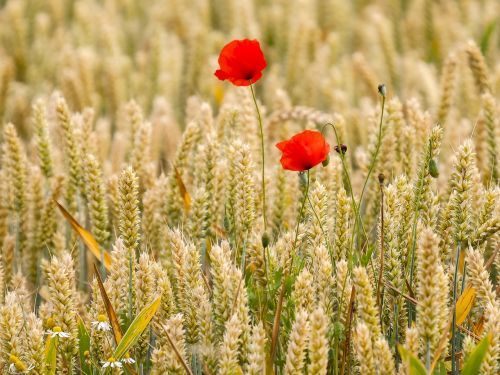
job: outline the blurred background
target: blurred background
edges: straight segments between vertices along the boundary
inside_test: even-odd
[[[457,64],[458,102],[475,100],[476,92],[472,90],[473,80],[466,60],[460,56],[467,41],[474,40],[483,54],[491,72],[491,85],[498,93],[500,82],[499,36],[500,4],[497,0],[382,0],[378,1],[312,0],[165,0],[161,1],[141,0],[10,0],[0,2],[0,118],[14,122],[25,137],[30,133],[28,123],[32,100],[60,90],[75,112],[90,106],[114,122],[121,106],[132,98],[149,114],[161,107],[175,122],[181,122],[188,96],[198,95],[216,106],[220,104],[227,86],[213,78],[217,56],[222,46],[233,38],[256,38],[260,40],[269,65],[258,88],[261,99],[271,108],[277,89],[285,90],[291,103],[310,106],[327,111],[341,111],[352,105],[360,106],[366,101],[377,100],[376,85],[385,82],[390,94],[396,94],[402,99],[415,97],[426,107],[435,108],[439,101],[439,78],[448,59],[453,56]],[[468,110],[473,112],[474,106],[467,105]]]

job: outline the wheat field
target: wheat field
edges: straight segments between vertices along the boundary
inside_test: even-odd
[[[500,1],[491,0],[1,0],[0,15],[0,374],[203,374],[462,375],[500,373],[500,167]],[[247,88],[219,80],[214,74],[223,45],[244,38],[259,40],[267,65],[258,81]],[[277,144],[306,129],[320,131],[330,146],[328,159],[298,172],[283,169]]]

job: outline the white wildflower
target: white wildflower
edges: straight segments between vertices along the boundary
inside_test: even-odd
[[[106,368],[108,367],[113,368],[120,368],[123,366],[121,362],[117,360],[113,357],[111,357],[107,359],[109,360],[103,362],[103,366],[101,367]]]
[[[62,331],[61,327],[57,326],[50,330],[50,329],[46,331],[46,334],[51,336],[52,338],[56,337],[63,338],[69,338],[70,336],[70,334]]]
[[[91,325],[99,331],[109,331],[111,330],[111,326],[108,322],[106,316],[102,314],[99,314],[97,320],[98,321],[93,321],[92,320]]]

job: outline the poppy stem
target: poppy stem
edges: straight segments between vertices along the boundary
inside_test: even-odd
[[[281,287],[277,305],[273,325],[271,347],[271,358],[273,361],[275,357],[281,317],[282,310],[286,284],[286,280],[291,273],[293,265],[296,246],[298,240],[300,223],[303,216],[305,205],[308,200],[309,187],[310,183],[310,172],[308,169],[306,173],[307,176],[306,185],[303,199],[299,213],[297,219],[296,227],[295,232],[295,236],[290,256],[290,265],[287,269],[286,264],[281,282]]]
[[[416,202],[414,209],[413,221],[412,230],[412,245],[410,253],[407,256],[405,269],[405,273],[409,266],[409,289],[413,288],[414,276],[414,271],[415,255],[417,243],[417,227],[419,219],[420,213],[420,200],[424,187],[424,179],[419,179],[415,197],[414,201]],[[408,303],[409,310],[408,311],[408,327],[410,327],[414,319],[415,313],[415,306]],[[432,142],[429,140],[429,149],[432,150]],[[430,165],[426,165],[425,168],[428,169]],[[431,152],[431,160],[432,158],[432,151]]]
[[[267,233],[267,228],[266,205],[266,197],[265,174],[265,152],[264,137],[262,121],[261,115],[253,87],[253,84],[250,84],[250,88],[252,95],[257,114],[260,132],[261,148],[262,175],[262,204],[264,227],[264,232]]]
[[[378,135],[376,148],[375,153],[371,161],[369,168],[360,196],[358,206],[358,210],[361,211],[362,207],[364,193],[371,175],[376,164],[382,141],[382,130],[384,112],[386,97],[385,92],[379,91],[382,97],[381,110],[379,125]],[[359,230],[360,228],[358,224],[357,231],[357,245],[359,246],[361,243],[360,232]]]
[[[379,266],[379,270],[378,281],[376,291],[376,300],[378,305],[379,311],[379,319],[382,324],[382,314],[383,308],[381,292],[382,291],[381,286],[383,282],[384,268],[384,244],[385,240],[384,225],[384,191],[383,174],[379,175],[380,199],[380,243]]]
[[[457,344],[456,329],[457,325],[456,324],[456,319],[457,315],[456,313],[457,291],[457,286],[459,266],[460,259],[461,245],[462,245],[461,240],[458,240],[457,243],[455,263],[453,282],[453,302],[452,331],[452,336],[451,340],[452,352],[451,360],[452,368],[452,374],[456,375],[458,372],[456,357]]]
[[[263,127],[261,113],[258,105],[253,87],[253,84],[250,84],[250,88],[252,95],[253,101],[256,109],[258,120],[260,133],[261,147],[262,178],[262,205],[264,228],[264,233],[262,236],[263,254],[265,270],[266,288],[266,295],[267,293],[267,285],[269,285],[268,268],[266,249],[269,243],[269,239],[267,229],[267,216],[266,195],[265,172],[265,148]]]
[[[352,208],[355,214],[355,221],[351,239],[350,244],[350,253],[352,254],[353,247],[354,243],[354,237],[358,223],[362,226],[364,233],[364,229],[362,221],[360,217],[359,208],[356,202],[350,177],[349,171],[347,167],[345,158],[345,154],[340,150],[340,153],[339,153],[341,161],[347,184],[348,192],[350,193]],[[336,126],[332,123],[328,123],[323,126],[321,133],[323,133],[328,125],[333,129],[336,139],[337,145],[341,146],[340,145],[340,138],[337,131]],[[359,259],[359,253],[358,256]]]

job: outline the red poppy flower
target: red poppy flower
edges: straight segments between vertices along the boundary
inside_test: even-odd
[[[330,150],[330,146],[326,141],[321,132],[317,131],[306,130],[295,135],[289,140],[278,143],[276,146],[282,153],[280,161],[284,169],[295,171],[304,171],[312,168],[326,159]]]
[[[236,86],[248,86],[259,80],[262,76],[262,70],[266,68],[267,64],[260,46],[259,41],[246,39],[242,40],[235,40],[224,46],[218,58],[220,69],[215,71],[215,76],[221,80],[228,80]]]

